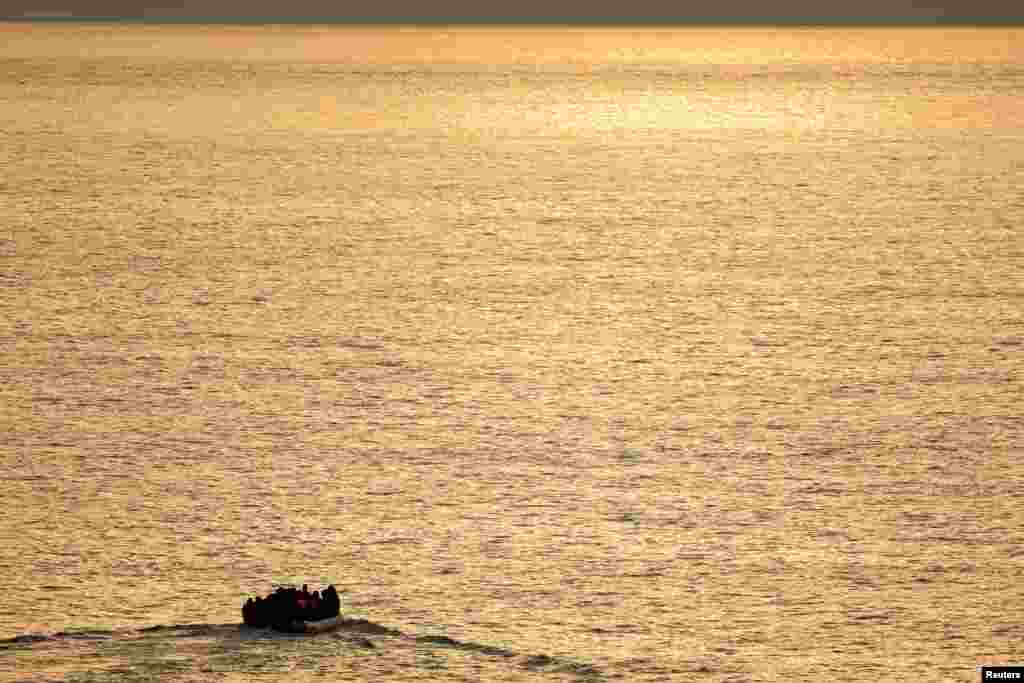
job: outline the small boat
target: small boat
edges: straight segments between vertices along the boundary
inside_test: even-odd
[[[340,601],[333,584],[323,591],[323,598],[317,592],[309,593],[304,584],[302,591],[291,588],[280,587],[265,597],[249,598],[241,609],[243,622],[247,626],[259,628],[271,628],[279,631],[297,633],[319,633],[336,628],[345,621],[340,615]]]

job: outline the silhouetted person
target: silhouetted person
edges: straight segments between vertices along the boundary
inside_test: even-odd
[[[323,607],[323,613],[325,618],[336,617],[340,612],[340,600],[335,588],[332,583],[325,591],[322,599]]]
[[[257,597],[254,603],[253,614],[253,626],[264,628],[269,624],[269,620],[268,615],[270,606],[269,599],[264,599],[258,596]]]
[[[252,598],[249,598],[243,606],[242,611],[243,623],[250,626],[253,626],[254,616],[253,612],[254,606],[254,602]]]

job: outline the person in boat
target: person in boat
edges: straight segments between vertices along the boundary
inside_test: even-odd
[[[321,603],[318,591],[313,591],[310,595],[308,602],[308,612],[311,619],[315,620],[320,618],[319,614],[320,614]]]
[[[332,583],[325,591],[321,600],[322,604],[322,608],[321,612],[324,616],[324,618],[328,618],[336,616],[340,613],[340,600],[335,588]]]
[[[250,597],[243,608],[243,623],[250,626],[257,627],[264,627],[268,624],[266,602],[258,596],[254,600]]]
[[[254,625],[255,616],[254,613],[254,606],[255,604],[251,596],[242,607],[242,611],[243,623],[250,626]]]
[[[270,615],[270,626],[276,630],[280,630],[285,631],[290,630],[291,622],[300,617],[297,602],[297,596],[298,592],[293,588],[286,588],[275,594],[275,600]]]

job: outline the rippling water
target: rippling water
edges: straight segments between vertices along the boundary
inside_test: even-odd
[[[0,25],[0,494],[0,675],[19,680],[292,680],[317,677],[436,680],[866,680],[976,680],[979,660],[1024,661],[1022,513],[1024,298],[1024,36],[1019,30],[445,29],[55,25]],[[287,582],[334,583],[345,591],[344,611],[394,629],[386,635],[273,636],[236,628],[243,598]]]

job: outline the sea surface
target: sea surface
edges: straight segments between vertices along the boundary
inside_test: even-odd
[[[976,681],[981,662],[1024,663],[1024,29],[883,29],[237,26],[0,23],[0,679],[25,682],[186,681]],[[374,626],[310,638],[239,628],[241,602],[285,583],[339,587],[345,614]]]

